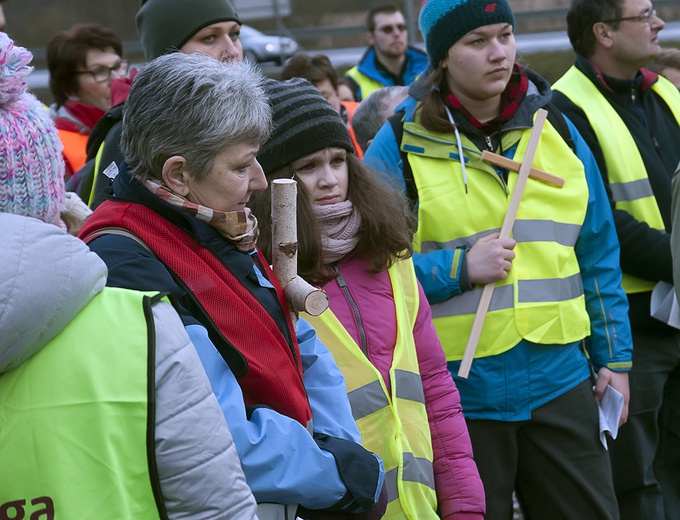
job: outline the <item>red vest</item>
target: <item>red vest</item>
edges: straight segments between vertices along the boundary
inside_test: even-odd
[[[248,363],[248,373],[238,379],[246,405],[265,405],[306,425],[312,416],[303,382],[302,367],[294,328],[281,286],[259,251],[261,267],[276,290],[286,318],[292,344],[290,345],[271,316],[250,293],[215,256],[189,235],[154,211],[138,203],[104,201],[86,223],[79,234],[82,238],[102,228],[115,227],[126,229],[141,238],[171,272],[181,279],[225,338],[244,355]]]

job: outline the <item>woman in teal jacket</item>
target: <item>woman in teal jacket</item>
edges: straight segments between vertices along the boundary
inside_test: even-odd
[[[403,111],[380,130],[363,160],[406,189],[418,215],[414,260],[418,277],[429,300],[451,370],[460,392],[475,455],[487,496],[487,519],[508,518],[512,506],[511,495],[516,485],[532,518],[614,518],[618,517],[606,450],[599,444],[596,402],[608,383],[620,391],[626,400],[621,421],[626,421],[628,388],[627,379],[632,349],[625,296],[620,287],[619,247],[606,195],[592,153],[571,124],[553,109],[543,131],[534,163],[567,180],[562,190],[529,179],[511,239],[497,237],[517,174],[481,162],[481,151],[489,150],[520,161],[536,112],[550,101],[550,86],[541,77],[515,63],[514,17],[507,1],[463,0],[428,0],[423,6],[419,21],[433,72],[410,88],[410,97],[397,109]],[[496,281],[498,298],[493,300],[468,379],[456,377],[482,285]],[[590,370],[599,375],[594,398]],[[539,289],[530,294],[525,287]]]

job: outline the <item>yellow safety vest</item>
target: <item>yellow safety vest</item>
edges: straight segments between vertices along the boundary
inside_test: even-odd
[[[590,321],[586,309],[580,269],[574,249],[587,210],[588,188],[583,165],[548,121],[543,131],[532,166],[565,178],[565,185],[561,189],[530,178],[527,182],[512,233],[516,241],[515,258],[507,278],[497,282],[475,356],[479,358],[499,354],[512,348],[523,339],[540,344],[566,344],[583,339],[590,334]],[[491,165],[481,161],[481,153],[469,139],[461,135],[468,181],[465,185],[454,135],[428,131],[416,121],[404,124],[402,150],[407,152],[418,192],[418,227],[414,240],[414,250],[426,253],[440,249],[456,249],[463,246],[471,247],[479,238],[500,230],[518,175],[511,171],[507,187]],[[473,290],[432,305],[434,322],[448,360],[461,360],[483,288],[478,286]],[[530,130],[507,131],[502,138],[502,148],[506,150],[517,144],[514,160],[521,162],[527,147]]]
[[[151,298],[143,293],[106,287],[44,348],[17,368],[0,377],[0,517],[53,520],[93,519],[102,520],[129,520],[166,518],[163,505],[160,513],[155,496],[160,500],[160,489],[155,472],[153,395],[154,389],[154,352],[151,308]]]
[[[345,75],[351,77],[359,85],[359,89],[357,97],[357,102],[367,98],[371,93],[386,86],[383,84],[375,80],[370,78],[358,70],[358,66],[354,66],[345,73]]]
[[[600,144],[607,167],[610,189],[617,209],[627,211],[639,221],[646,222],[652,229],[665,230],[665,226],[650,183],[643,160],[635,141],[619,115],[590,79],[574,66],[552,87],[561,92],[584,111]],[[652,88],[667,104],[680,125],[680,94],[677,88],[661,76]],[[651,291],[656,283],[623,273],[622,286],[627,294]]]
[[[397,261],[388,271],[393,291],[397,321],[397,337],[392,365],[390,369],[391,393],[387,389],[381,374],[370,362],[350,335],[330,309],[316,317],[305,315],[314,327],[320,339],[329,349],[344,375],[353,415],[362,437],[362,445],[382,458],[387,474],[388,505],[385,519],[438,520],[433,467],[432,443],[413,336],[413,331],[419,307],[419,293],[412,260]]]

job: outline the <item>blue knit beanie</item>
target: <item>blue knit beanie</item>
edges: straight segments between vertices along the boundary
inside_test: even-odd
[[[419,28],[425,40],[426,48],[431,65],[436,68],[441,60],[445,58],[451,46],[467,33],[479,27],[499,23],[508,23],[514,27],[515,19],[511,8],[506,0],[424,0],[419,17]]]

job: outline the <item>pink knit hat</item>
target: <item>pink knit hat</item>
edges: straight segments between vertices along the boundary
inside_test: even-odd
[[[49,223],[59,223],[59,215],[65,198],[63,148],[48,111],[27,89],[26,76],[33,70],[28,64],[32,59],[32,53],[21,47],[15,47],[13,41],[4,33],[0,33],[0,211],[38,218]]]

